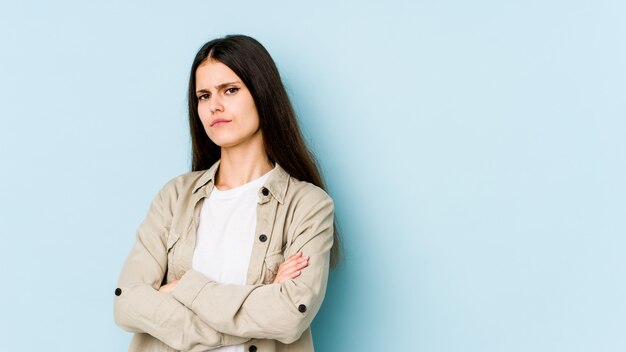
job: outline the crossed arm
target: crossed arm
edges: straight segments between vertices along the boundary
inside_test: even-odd
[[[135,243],[126,259],[119,278],[114,305],[114,320],[124,330],[135,333],[147,333],[174,349],[182,351],[203,351],[227,345],[245,343],[249,338],[235,336],[224,334],[207,325],[194,313],[170,295],[158,291],[164,278],[167,266],[167,257],[166,236],[168,231],[163,211],[162,189],[152,200],[146,217],[137,230]]]
[[[301,270],[307,266],[309,257],[308,256],[304,257],[302,255],[302,250],[293,255],[284,262],[280,264],[277,273],[276,277],[272,283],[281,283],[287,280],[300,276]],[[180,278],[160,287],[159,292],[167,293],[170,294],[180,281]]]
[[[161,286],[167,264],[166,234],[167,230],[164,221],[162,191],[152,201],[147,216],[138,229],[135,243],[124,265],[118,284],[120,291],[114,302],[114,314],[116,323],[126,331],[147,333],[175,349],[187,351],[202,351],[223,346],[243,343],[252,338],[270,338],[286,343],[294,342],[308,326],[319,308],[324,296],[327,280],[330,248],[332,244],[332,201],[329,197],[311,202],[303,212],[292,240],[285,253],[291,257],[280,268],[274,283],[269,285],[247,285],[241,286],[221,284],[210,280],[194,270],[190,270],[178,281]]]

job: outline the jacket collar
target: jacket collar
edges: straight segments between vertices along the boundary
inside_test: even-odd
[[[290,175],[276,162],[275,167],[265,182],[262,188],[258,192],[260,197],[264,198],[261,191],[263,187],[267,188],[272,196],[278,200],[282,204],[284,200]],[[201,188],[209,186],[212,190],[214,183],[214,178],[221,160],[219,158],[210,168],[204,171],[204,172],[196,182],[192,193],[196,193]]]

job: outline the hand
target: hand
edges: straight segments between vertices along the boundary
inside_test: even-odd
[[[300,275],[302,269],[308,266],[308,262],[309,256],[302,257],[302,252],[300,251],[293,255],[280,265],[276,277],[272,283],[281,283],[290,279],[292,279]]]
[[[178,283],[181,280],[175,280],[165,285],[160,287],[158,291],[164,293],[171,293],[171,292]]]

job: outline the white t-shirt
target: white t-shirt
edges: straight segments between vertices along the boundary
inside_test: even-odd
[[[201,210],[197,234],[196,244],[193,255],[192,268],[218,283],[244,285],[246,282],[248,267],[255,236],[257,204],[259,200],[258,191],[273,170],[271,170],[262,176],[247,183],[228,190],[220,190],[214,187],[208,198],[204,200]],[[244,344],[227,346],[212,350],[212,352],[244,352]]]

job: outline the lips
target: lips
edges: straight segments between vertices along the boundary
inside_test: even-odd
[[[211,127],[222,125],[231,121],[232,120],[229,120],[221,118],[216,118],[218,119],[214,119],[211,123]]]

